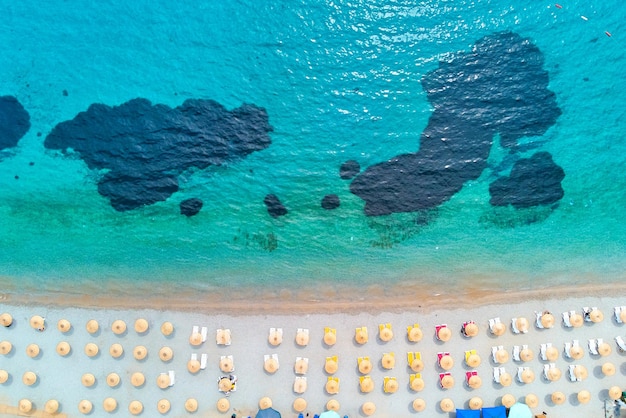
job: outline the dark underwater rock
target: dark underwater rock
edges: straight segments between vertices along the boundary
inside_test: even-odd
[[[340,205],[340,201],[339,197],[335,194],[331,194],[324,196],[321,202],[322,209],[323,208],[327,210],[332,210],[338,208]]]
[[[190,217],[195,215],[199,213],[203,206],[203,201],[198,198],[191,198],[181,201],[179,207],[180,205],[180,213],[185,216]]]
[[[4,149],[15,147],[23,136],[27,133],[30,128],[30,118],[29,114],[15,97],[11,96],[0,96],[0,151]]]
[[[284,206],[276,195],[272,194],[267,194],[264,199],[264,203],[270,216],[277,218],[286,215],[288,211],[285,206]]]
[[[353,160],[349,160],[345,162],[340,166],[340,179],[351,179],[355,176],[360,173],[360,165],[357,161]]]

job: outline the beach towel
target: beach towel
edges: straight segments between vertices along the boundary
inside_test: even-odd
[[[456,418],[480,418],[480,410],[472,410],[460,409],[456,409]]]
[[[483,418],[506,418],[506,408],[503,406],[495,406],[497,407],[492,407],[482,408],[482,413]]]

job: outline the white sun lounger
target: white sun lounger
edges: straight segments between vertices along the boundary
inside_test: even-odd
[[[199,360],[198,359],[197,353],[192,353],[190,359],[190,360],[195,361]]]
[[[545,361],[547,360],[546,353],[548,346],[548,344],[544,343],[543,342],[540,346],[540,355],[541,359]]]
[[[564,345],[564,356],[568,358],[571,358],[570,349],[571,351],[572,344],[569,342],[565,342]]]
[[[618,350],[619,350],[622,352],[626,352],[626,343],[621,336],[616,336],[615,339],[617,346]]]
[[[204,370],[205,369],[207,365],[208,355],[207,353],[202,353],[201,358],[200,364],[200,368]]]
[[[199,334],[200,332],[200,327],[196,325],[195,325],[193,326],[192,327],[192,334]]]
[[[500,367],[494,367],[493,370],[493,374],[494,382],[499,383],[500,383],[501,369]]]
[[[306,389],[307,385],[307,378],[303,376],[297,376],[295,377],[294,386],[294,392],[300,394],[304,393]],[[296,389],[301,387],[305,388],[303,389],[305,390],[296,390]]]
[[[562,313],[563,323],[566,327],[571,328],[572,326],[571,322],[570,321],[570,313],[568,312],[564,312]]]
[[[544,327],[541,322],[541,318],[543,314],[541,312],[535,311],[536,321],[536,327],[541,329],[545,328]]]
[[[544,376],[545,380],[549,380],[548,375],[549,369],[550,371],[550,366],[549,364],[545,364],[543,367],[543,378]]]
[[[174,370],[170,370],[168,373],[170,379],[170,383],[169,385],[170,387],[174,385],[175,383],[175,372]]]
[[[620,315],[622,311],[626,310],[626,307],[622,306],[616,306],[614,309],[614,314],[616,322],[619,324],[623,323],[623,321],[621,319]]]
[[[501,321],[499,317],[494,317],[496,318],[489,319],[489,326],[490,330],[493,334],[494,331],[494,328],[496,324],[501,323]]]
[[[576,375],[575,374],[575,365],[569,365],[569,377],[570,381],[574,382],[577,381],[581,381],[581,379],[577,379]]]
[[[208,329],[207,327],[203,327],[202,326],[201,331],[202,342],[205,342],[207,338]]]
[[[498,363],[496,358],[496,354],[498,350],[498,348],[497,346],[493,346],[492,349],[492,358],[494,363]]]
[[[512,318],[511,321],[512,330],[515,334],[519,334],[520,332],[520,331],[516,326],[516,324],[517,318]]]
[[[515,361],[521,361],[520,354],[520,347],[519,345],[515,345],[513,348],[512,356]]]
[[[517,377],[519,382],[523,384],[522,375],[525,370],[529,370],[529,367],[525,367],[519,366],[521,367],[518,367]]]

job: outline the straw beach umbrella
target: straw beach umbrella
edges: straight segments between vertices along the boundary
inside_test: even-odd
[[[81,378],[81,383],[86,387],[90,387],[94,385],[96,381],[96,379],[94,375],[90,373],[85,373]]]
[[[381,362],[382,367],[388,370],[393,369],[395,365],[395,355],[392,353],[384,353]]]
[[[118,343],[113,343],[115,344],[112,344],[109,350],[110,355],[114,358],[118,358],[123,355],[124,351],[122,345]]]
[[[273,357],[268,357],[264,362],[264,370],[268,373],[272,374],[276,372],[279,368],[279,364],[277,360]]]
[[[492,333],[497,336],[501,336],[505,334],[507,329],[506,328],[505,324],[501,322],[496,322],[498,323],[495,323],[492,329]]]
[[[464,328],[464,332],[467,337],[474,337],[478,335],[479,331],[478,325],[474,322],[470,322],[466,324]]]
[[[410,366],[411,370],[417,373],[417,372],[421,372],[424,368],[424,364],[422,360],[419,358],[413,358],[415,359],[411,360]]]
[[[223,413],[227,412],[230,408],[230,403],[228,399],[226,398],[221,398],[217,401],[216,406],[217,410],[222,413]]]
[[[574,314],[570,315],[570,322],[571,324],[574,328],[578,328],[582,326],[584,321],[583,316],[577,313],[572,313]]]
[[[504,394],[506,395],[502,396],[501,402],[503,406],[507,407],[505,408],[510,408],[516,401],[515,397],[513,395],[509,394]]]
[[[71,347],[69,343],[65,341],[62,341],[57,344],[56,348],[56,352],[61,356],[67,356],[71,351]]]
[[[3,384],[8,381],[9,375],[9,374],[6,370],[0,369],[0,384]]]
[[[333,374],[337,372],[338,368],[338,363],[336,357],[327,357],[325,363],[324,369],[326,373],[331,374]]]
[[[449,341],[452,335],[452,334],[451,330],[447,327],[442,327],[437,330],[437,334],[436,335],[439,340],[445,342]]]
[[[31,386],[36,383],[38,379],[36,374],[32,371],[28,371],[23,374],[22,380],[25,385],[30,386]]]
[[[520,352],[520,359],[525,362],[529,362],[533,360],[534,356],[534,355],[533,351],[529,348],[523,348]]]
[[[29,357],[33,358],[37,357],[40,353],[40,349],[38,345],[33,343],[34,344],[29,344],[26,349],[26,352]]]
[[[411,342],[417,342],[421,341],[423,337],[423,333],[420,327],[416,325],[409,327],[408,332],[408,340]]]
[[[165,414],[170,411],[171,405],[168,399],[160,399],[157,403],[157,409],[161,414]]]
[[[374,403],[370,401],[367,401],[369,402],[365,402],[362,406],[361,409],[364,415],[369,416],[375,413],[376,409],[376,407]]]
[[[92,411],[93,407],[92,403],[88,400],[81,400],[78,405],[78,411],[84,414],[88,414]]]
[[[539,402],[539,401],[538,397],[534,394],[528,394],[525,398],[525,403],[531,408],[535,408],[538,406]]]
[[[114,398],[110,397],[108,397],[104,399],[103,404],[103,409],[107,412],[112,412],[116,410],[117,408],[117,402]]]
[[[412,405],[413,409],[417,412],[419,412],[423,411],[426,407],[426,402],[421,398],[416,398],[412,403]]]
[[[360,373],[363,374],[368,374],[372,369],[372,364],[368,357],[363,357],[365,358],[360,358],[358,362],[358,368]]]
[[[161,326],[161,333],[165,336],[170,336],[174,331],[174,327],[172,323],[168,321],[165,321]]]
[[[381,324],[379,333],[379,337],[381,341],[388,342],[393,338],[393,332],[390,326],[382,324]]]
[[[548,380],[553,381],[558,381],[561,377],[561,372],[558,368],[554,367],[550,367],[552,368],[549,368],[547,375]]]
[[[497,362],[501,364],[505,363],[509,360],[509,356],[508,351],[502,348],[503,349],[498,349],[496,352],[496,358]]]
[[[332,399],[328,401],[326,405],[326,409],[330,411],[337,411],[340,409],[340,405],[338,401],[334,399]]]
[[[555,324],[555,320],[554,316],[550,313],[544,313],[541,317],[540,321],[542,326],[547,329],[552,328],[553,328],[554,324]]]
[[[49,414],[54,414],[58,411],[59,407],[59,403],[58,401],[54,399],[50,399],[45,403],[44,407],[44,411]]]
[[[618,386],[613,386],[609,389],[608,394],[610,399],[613,400],[617,400],[621,398],[622,394],[622,389]]]
[[[418,392],[423,390],[425,386],[425,384],[424,380],[420,377],[414,377],[410,382],[410,386],[413,391]]]
[[[31,327],[37,330],[42,331],[45,329],[45,318],[39,315],[35,315],[31,317],[30,322]]]
[[[12,349],[12,344],[8,341],[1,341],[0,344],[0,354],[6,355],[10,353]]]
[[[218,383],[218,387],[219,391],[226,393],[230,392],[233,388],[233,383],[230,379],[229,377],[223,377],[219,379]]]
[[[137,346],[133,349],[133,355],[136,360],[140,361],[145,359],[148,353],[148,351],[146,347],[141,345]]]
[[[69,332],[71,329],[71,324],[68,320],[64,319],[60,319],[57,324],[57,328],[60,332],[65,333]]]
[[[549,346],[551,347],[547,347],[545,354],[548,361],[553,362],[555,362],[558,358],[559,354],[559,350],[555,347],[553,346]]]
[[[582,358],[584,355],[584,351],[581,346],[577,345],[576,346],[572,346],[570,349],[570,356],[574,359],[578,360]]]
[[[171,380],[168,374],[166,373],[161,373],[157,378],[157,386],[161,389],[165,389],[169,387],[171,382]]]
[[[482,408],[483,404],[483,400],[479,397],[474,397],[470,399],[469,404],[470,409],[474,410],[478,410]]]
[[[611,363],[609,362],[607,362],[603,364],[601,368],[602,372],[605,376],[611,376],[615,374],[616,370],[615,366]]]
[[[99,351],[99,350],[98,346],[94,343],[87,343],[85,346],[84,350],[86,355],[90,357],[94,357],[98,355]]]
[[[143,405],[140,401],[134,400],[129,404],[129,412],[133,415],[139,415],[143,410]]]
[[[334,379],[331,379],[327,381],[325,385],[325,389],[328,394],[337,394],[339,391],[339,384],[338,380]]]
[[[449,355],[444,355],[440,358],[439,363],[440,367],[445,370],[449,370],[453,367],[454,363],[453,358]]]
[[[122,320],[118,320],[113,321],[111,328],[113,332],[117,335],[120,335],[126,332],[127,328],[126,323]]]
[[[139,334],[143,334],[146,333],[149,329],[149,325],[148,321],[144,318],[140,318],[135,321],[134,327],[135,331]]]
[[[450,375],[446,375],[441,378],[441,384],[442,388],[447,389],[451,389],[454,385],[454,378]]]
[[[522,382],[526,384],[532,383],[534,381],[535,377],[535,375],[533,371],[529,369],[525,369],[522,371],[521,378]]]
[[[529,328],[529,324],[528,320],[524,317],[518,317],[516,321],[516,327],[520,332],[524,333],[528,332]]]
[[[583,390],[579,392],[578,391],[577,398],[579,402],[579,403],[584,404],[588,403],[591,399],[591,395],[589,391],[587,390]]]
[[[198,346],[202,344],[202,335],[198,332],[194,332],[190,335],[189,339],[189,343],[193,346]]]
[[[479,355],[477,354],[471,354],[466,358],[466,363],[469,367],[473,368],[477,368],[480,364],[481,363],[481,359]]]
[[[0,325],[7,327],[11,326],[13,322],[13,320],[12,316],[8,313],[5,312],[5,313],[0,314]]]
[[[120,378],[118,374],[116,373],[109,373],[106,378],[107,383],[109,387],[116,387],[120,382]]]
[[[374,383],[371,377],[369,376],[364,376],[364,377],[360,379],[360,389],[362,393],[367,393],[371,392],[374,388]]]
[[[566,397],[564,393],[559,391],[552,393],[551,398],[552,402],[557,405],[560,405],[564,403],[566,399]]]
[[[222,356],[220,359],[219,363],[219,367],[221,371],[225,373],[229,373],[233,371],[234,369],[234,365],[232,356]]]
[[[173,356],[173,351],[170,347],[164,346],[159,351],[159,358],[164,362],[168,362],[172,360]]]
[[[98,332],[99,328],[99,324],[96,320],[92,319],[86,323],[86,329],[89,334],[94,334]]]
[[[18,403],[18,408],[19,412],[24,413],[26,414],[31,412],[33,408],[32,403],[30,400],[26,399],[21,399]]]
[[[588,376],[588,372],[585,366],[581,365],[576,365],[574,368],[574,374],[578,380],[585,380]]]
[[[277,346],[281,344],[283,339],[282,333],[282,329],[280,328],[271,328],[269,333],[268,340],[269,343],[274,346]]]
[[[199,363],[201,362],[196,359],[192,359],[187,362],[187,368],[189,372],[193,374],[197,373],[200,369],[201,364]]]
[[[368,342],[368,332],[366,327],[360,327],[356,329],[355,334],[355,341],[359,344],[364,344]]]
[[[477,389],[481,387],[482,383],[482,379],[477,375],[472,375],[468,380],[468,386],[473,389]]]
[[[605,357],[611,354],[612,350],[610,345],[606,342],[603,342],[599,344],[597,348],[598,353],[603,357]]]
[[[264,409],[268,409],[272,407],[272,400],[268,397],[264,397],[260,399],[259,404],[259,409],[264,410]]]
[[[135,387],[141,387],[145,382],[145,376],[140,372],[136,372],[131,375],[131,384]]]
[[[302,358],[298,358],[295,363],[294,366],[294,372],[297,374],[306,374],[308,371],[308,359]]]
[[[293,409],[297,412],[303,412],[307,407],[307,403],[305,399],[301,398],[296,398],[293,403]]]
[[[594,323],[598,323],[602,321],[604,317],[602,312],[599,309],[595,308],[597,309],[592,309],[590,313],[589,314],[589,319]]]
[[[308,345],[310,337],[309,336],[309,330],[307,329],[298,329],[295,340],[297,345],[303,347]]]
[[[384,391],[387,393],[394,393],[398,390],[399,386],[398,381],[394,378],[389,378],[391,379],[387,379],[384,383]]]
[[[500,374],[500,383],[503,387],[507,387],[511,385],[513,380],[511,374],[507,372]]]
[[[325,330],[325,334],[324,335],[323,340],[326,345],[331,346],[335,344],[336,342],[336,330],[334,329],[329,328]]]
[[[444,399],[440,401],[440,409],[444,412],[452,412],[454,409],[454,403],[452,400],[448,398],[444,398]]]

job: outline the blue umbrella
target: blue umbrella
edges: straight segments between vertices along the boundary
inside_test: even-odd
[[[482,408],[482,410],[483,418],[506,418],[506,408],[503,406],[498,406],[494,407]]]
[[[509,418],[532,418],[532,413],[528,405],[521,403],[516,403],[511,406],[509,413]]]
[[[276,410],[272,408],[268,408],[266,409],[261,409],[257,412],[256,417],[257,418],[281,418],[281,414]]]
[[[456,418],[480,418],[480,412],[481,411],[477,410],[456,409]]]
[[[332,410],[329,410],[325,412],[321,414],[320,414],[319,418],[340,418],[340,416],[336,411]]]

